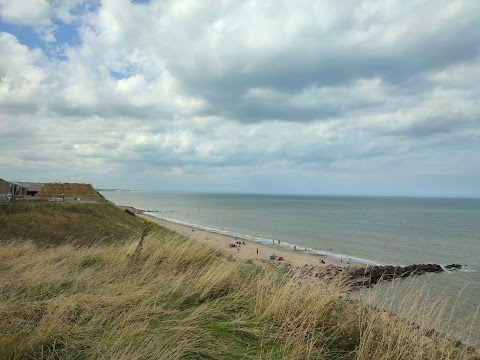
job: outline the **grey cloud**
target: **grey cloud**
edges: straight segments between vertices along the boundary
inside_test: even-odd
[[[395,135],[400,134],[405,136],[409,136],[422,137],[434,135],[438,133],[447,133],[451,132],[454,128],[462,125],[465,121],[465,119],[461,117],[436,116],[431,118],[422,119],[422,121],[416,122],[402,129],[388,131],[387,134],[391,135]]]
[[[364,123],[360,127],[373,133],[391,136],[422,137],[429,137],[438,134],[452,134],[460,131],[465,128],[471,128],[480,114],[480,110],[465,109],[457,108],[448,104],[444,104],[437,101],[425,104],[420,104],[416,107],[393,113],[382,114],[380,120],[375,120],[375,117],[371,122],[366,116]],[[465,103],[474,107],[474,102],[470,103]]]
[[[173,111],[152,106],[133,106],[129,104],[113,103],[108,104],[108,100],[99,104],[100,105],[88,106],[62,103],[60,99],[58,102],[52,103],[49,107],[50,110],[57,115],[75,118],[84,117],[97,116],[107,118],[113,118],[117,116],[122,117],[128,117],[134,119],[152,120],[164,117],[169,117],[173,115]]]
[[[25,153],[17,155],[17,156],[19,160],[37,162],[50,162],[55,161],[59,158],[56,154],[42,153],[36,153],[28,152],[30,153]]]
[[[325,116],[340,115],[344,112],[340,105],[333,109],[325,109],[325,113],[289,108],[283,104],[270,108],[263,103],[256,103],[242,96],[251,88],[267,87],[294,95],[311,86],[326,86],[346,84],[360,78],[380,77],[384,81],[400,88],[406,85],[421,92],[424,72],[431,72],[456,63],[474,61],[479,54],[480,28],[477,24],[478,7],[468,7],[464,2],[465,8],[458,16],[461,20],[460,24],[451,21],[443,23],[433,15],[440,9],[432,5],[432,14],[425,13],[410,30],[408,19],[397,19],[398,24],[405,22],[406,34],[397,41],[387,44],[373,37],[369,37],[363,41],[352,42],[347,40],[360,31],[363,24],[357,24],[338,33],[325,33],[314,27],[309,28],[310,34],[301,33],[296,39],[269,53],[255,53],[253,49],[242,47],[240,32],[224,40],[240,41],[234,58],[226,54],[235,44],[218,42],[214,52],[197,53],[191,54],[186,47],[182,61],[169,62],[170,67],[191,94],[202,94],[211,105],[210,114],[225,115],[240,121],[253,122],[274,119],[306,121]],[[433,25],[422,28],[421,20],[438,22]],[[196,43],[202,36],[188,39],[193,42],[193,49],[201,45]],[[208,69],[215,66],[220,70]],[[390,31],[387,25],[384,32]],[[215,56],[216,61],[209,61]],[[273,43],[279,39],[272,38]],[[349,15],[353,17],[353,10]]]
[[[25,114],[33,114],[37,112],[40,108],[40,104],[36,103],[36,100],[26,99],[23,101],[19,101],[14,99],[5,101],[5,100],[0,99],[0,106],[2,107],[2,111],[11,115],[15,116]]]

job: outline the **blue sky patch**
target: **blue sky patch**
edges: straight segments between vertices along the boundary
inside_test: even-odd
[[[44,44],[37,32],[31,27],[27,26],[20,26],[0,21],[0,31],[3,32],[9,33],[13,35],[17,38],[19,42],[31,48],[39,48],[44,49]]]
[[[65,44],[72,45],[76,45],[80,43],[78,31],[76,26],[72,24],[65,24],[57,19],[53,21],[57,27],[54,34],[55,36],[55,41],[57,45],[61,45]]]

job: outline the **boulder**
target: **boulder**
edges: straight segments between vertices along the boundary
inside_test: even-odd
[[[445,268],[451,270],[458,270],[462,268],[462,265],[458,264],[449,264],[451,265],[446,265]]]

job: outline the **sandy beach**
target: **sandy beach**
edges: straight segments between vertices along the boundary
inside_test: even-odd
[[[317,255],[299,248],[296,250],[285,248],[276,242],[269,245],[251,240],[240,239],[236,240],[234,237],[212,232],[175,223],[161,219],[142,213],[135,209],[138,216],[158,224],[172,231],[187,237],[206,244],[217,250],[243,261],[249,260],[256,261],[268,260],[272,254],[282,257],[284,262],[291,264],[292,267],[301,267],[307,265],[323,266],[334,265],[347,267],[348,266],[364,266],[364,264],[358,263],[353,263],[348,264],[337,259],[329,257],[325,255]],[[234,247],[229,247],[229,243],[235,243],[237,240],[243,243]]]

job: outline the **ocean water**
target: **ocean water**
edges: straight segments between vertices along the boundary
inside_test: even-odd
[[[107,199],[119,205],[127,205],[149,211],[153,216],[226,234],[271,243],[272,239],[280,240],[282,247],[294,246],[314,252],[371,264],[387,264],[402,265],[424,263],[450,264],[458,263],[463,265],[463,269],[410,280],[399,280],[413,288],[420,287],[434,299],[440,298],[446,302],[447,313],[456,319],[449,331],[471,345],[480,346],[480,321],[478,312],[480,301],[480,199],[329,196],[215,194],[152,192],[102,192]]]

